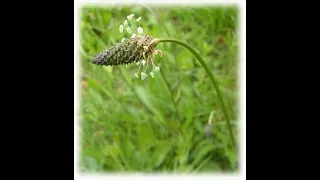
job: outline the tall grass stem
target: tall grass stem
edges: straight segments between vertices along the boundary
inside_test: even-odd
[[[180,45],[181,45],[187,49],[194,55],[204,68],[206,71],[206,72],[210,78],[213,85],[216,91],[219,101],[224,113],[226,120],[229,133],[234,147],[236,148],[236,144],[232,129],[230,119],[226,109],[225,104],[222,97],[218,84],[212,73],[209,68],[205,62],[201,57],[192,47],[185,43],[179,40],[172,38],[155,38],[153,41],[153,42],[155,46],[159,43],[164,42],[169,42],[176,43]]]

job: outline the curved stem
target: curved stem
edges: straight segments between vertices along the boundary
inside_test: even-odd
[[[197,59],[205,69],[212,82],[213,85],[216,91],[217,95],[226,118],[227,125],[232,142],[235,147],[236,145],[234,137],[231,126],[230,120],[221,94],[220,90],[216,81],[212,73],[205,62],[197,52],[191,47],[187,44],[179,40],[171,38],[156,38],[153,40],[153,44],[156,46],[158,43],[163,42],[171,42],[176,43],[183,46],[189,50]]]

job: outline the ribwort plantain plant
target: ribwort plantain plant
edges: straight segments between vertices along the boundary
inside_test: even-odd
[[[157,49],[156,48],[159,43],[169,42],[178,44],[184,47],[190,51],[197,59],[205,70],[211,81],[214,87],[218,97],[220,105],[223,110],[224,115],[226,120],[229,133],[233,146],[236,147],[236,143],[234,137],[231,126],[230,118],[226,109],[218,84],[215,79],[213,74],[205,62],[199,54],[189,45],[177,39],[171,38],[154,38],[150,36],[145,32],[143,30],[140,23],[141,17],[134,19],[134,14],[130,14],[126,19],[123,24],[120,25],[119,28],[120,33],[125,33],[129,35],[129,38],[124,38],[118,43],[100,52],[93,58],[92,63],[98,65],[107,66],[111,66],[126,65],[135,63],[139,66],[135,76],[143,80],[147,78],[149,74],[153,79],[155,76],[155,72],[160,71],[160,67],[157,66],[154,61],[155,56],[158,55],[162,56],[162,51]],[[207,136],[211,136],[210,132],[211,120],[206,127]],[[148,68],[152,65],[152,70],[148,73]]]
[[[133,21],[134,14],[130,14],[124,22],[119,28],[120,33],[128,33],[130,36],[130,38],[122,38],[121,42],[117,43],[113,46],[108,48],[101,52],[96,55],[92,61],[93,64],[109,66],[115,66],[119,65],[136,63],[139,67],[135,75],[138,79],[141,75],[141,79],[144,80],[148,76],[147,73],[148,68],[151,64],[153,68],[149,74],[154,78],[154,71],[159,71],[160,67],[156,66],[153,60],[156,55],[162,55],[162,51],[155,49],[154,38],[146,34],[140,26],[141,17],[137,18],[136,21]]]

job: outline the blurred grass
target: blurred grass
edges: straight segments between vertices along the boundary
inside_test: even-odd
[[[212,85],[204,70],[190,52],[178,45],[169,43],[160,43],[157,48],[163,51],[163,57],[155,57],[155,63],[162,68],[153,79],[149,77],[143,81],[133,76],[137,69],[136,65],[113,67],[102,67],[91,64],[91,60],[95,54],[107,47],[121,40],[124,36],[119,31],[119,25],[124,22],[127,15],[134,13],[136,18],[141,16],[142,27],[152,37],[173,37],[187,43],[197,50],[217,78],[232,121],[234,135],[238,140],[238,88],[237,84],[238,66],[238,35],[237,31],[238,21],[238,10],[235,6],[205,7],[177,6],[168,7],[135,6],[96,7],[90,6],[81,8],[81,72],[82,76],[81,85],[81,126],[82,130],[81,139],[81,161],[80,166],[82,171],[95,172],[135,171],[144,172],[182,172],[186,173],[207,172],[233,172],[238,170],[238,150],[232,147],[231,140],[228,133],[223,113]],[[204,128],[207,122],[211,111],[214,111],[213,126],[213,137],[205,138]]]

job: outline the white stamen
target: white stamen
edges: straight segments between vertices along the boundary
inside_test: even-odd
[[[150,72],[151,77],[154,78],[154,73],[152,72]]]
[[[130,37],[132,38],[136,37],[136,34],[134,34]]]
[[[128,33],[132,33],[132,29],[131,31],[130,27],[127,27],[127,31]]]
[[[122,38],[121,42],[124,42],[126,38]]]
[[[155,71],[160,71],[160,67],[155,67]]]
[[[124,26],[128,26],[128,23],[126,19],[124,22]]]
[[[123,33],[124,26],[121,24],[119,28],[120,33]]]
[[[134,14],[130,14],[130,15],[126,17],[130,20],[133,18]]]
[[[141,73],[141,79],[144,80],[148,75],[146,73],[142,72]]]
[[[143,34],[143,29],[140,27],[138,27],[137,30],[139,34]]]
[[[141,20],[141,17],[140,17],[135,20],[138,22]]]
[[[142,60],[142,65],[144,66],[146,62],[145,60]]]
[[[136,73],[134,74],[136,78],[139,78],[139,75]]]

